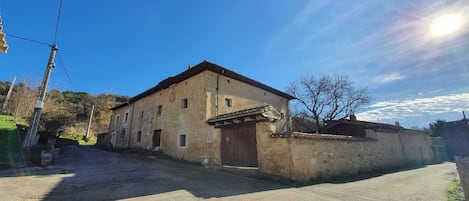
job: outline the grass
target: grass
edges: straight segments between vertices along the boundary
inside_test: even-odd
[[[22,161],[22,157],[20,143],[17,135],[16,128],[15,120],[13,116],[0,115],[0,169],[15,168],[19,166],[19,162]]]
[[[450,184],[447,189],[446,196],[447,194],[448,201],[464,201],[464,193],[461,182],[460,182],[459,178],[455,178]]]
[[[67,139],[71,140],[78,141],[79,145],[95,145],[97,140],[96,136],[90,135],[88,140],[86,142],[84,139],[84,135],[82,134],[72,134],[70,135],[64,135],[60,136],[60,138]]]

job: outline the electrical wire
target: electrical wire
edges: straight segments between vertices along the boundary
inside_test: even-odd
[[[11,37],[27,41],[35,43],[42,45],[48,46],[50,47],[53,45],[43,42],[42,42],[35,40],[27,38],[14,35],[6,33],[5,34],[5,35]]]
[[[60,65],[63,68],[61,68],[64,72],[65,76],[66,74],[67,79],[71,86],[74,91],[77,91],[74,84],[73,83],[68,72],[66,67],[65,66],[63,61],[59,53],[57,51],[57,57],[59,61]]]
[[[60,19],[62,7],[62,0],[60,0],[60,4],[59,6],[57,18],[56,23],[56,25],[54,37],[54,44],[56,43],[58,32]]]

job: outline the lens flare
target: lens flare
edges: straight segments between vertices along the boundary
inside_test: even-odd
[[[436,18],[432,21],[431,26],[431,32],[433,36],[443,36],[448,35],[459,30],[461,27],[463,23],[463,19],[462,15],[454,14],[446,14],[448,15],[443,15]]]

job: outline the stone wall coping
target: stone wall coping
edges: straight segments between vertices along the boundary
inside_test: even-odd
[[[290,137],[295,138],[299,138],[317,140],[338,140],[357,141],[378,141],[374,138],[368,137],[361,137],[345,135],[329,134],[311,133],[293,132],[289,132],[287,133],[277,133],[271,134],[271,138],[286,138]]]

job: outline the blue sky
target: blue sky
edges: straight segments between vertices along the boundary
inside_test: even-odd
[[[402,125],[422,127],[437,119],[452,120],[460,119],[462,110],[469,110],[469,1],[430,1],[426,0],[400,1],[326,1],[318,0],[274,1],[260,0],[218,1],[209,0],[191,1],[169,0],[148,1],[140,0],[83,0],[79,1],[63,0],[57,43],[63,64],[56,60],[57,67],[52,74],[50,87],[62,90],[85,91],[92,94],[111,93],[133,96],[153,86],[166,77],[174,75],[206,59],[281,90],[285,89],[289,82],[305,75],[319,76],[325,73],[346,73],[360,87],[367,87],[374,99],[370,107],[360,109],[359,119],[389,123],[400,121]],[[0,10],[3,21],[4,32],[48,43],[53,43],[59,0],[0,0]],[[7,54],[0,54],[0,80],[8,81],[17,76],[18,80],[38,85],[42,77],[50,49],[46,46],[7,37],[10,48]],[[460,13],[466,22],[460,31],[444,37],[432,37],[429,30],[432,19],[445,13]]]

